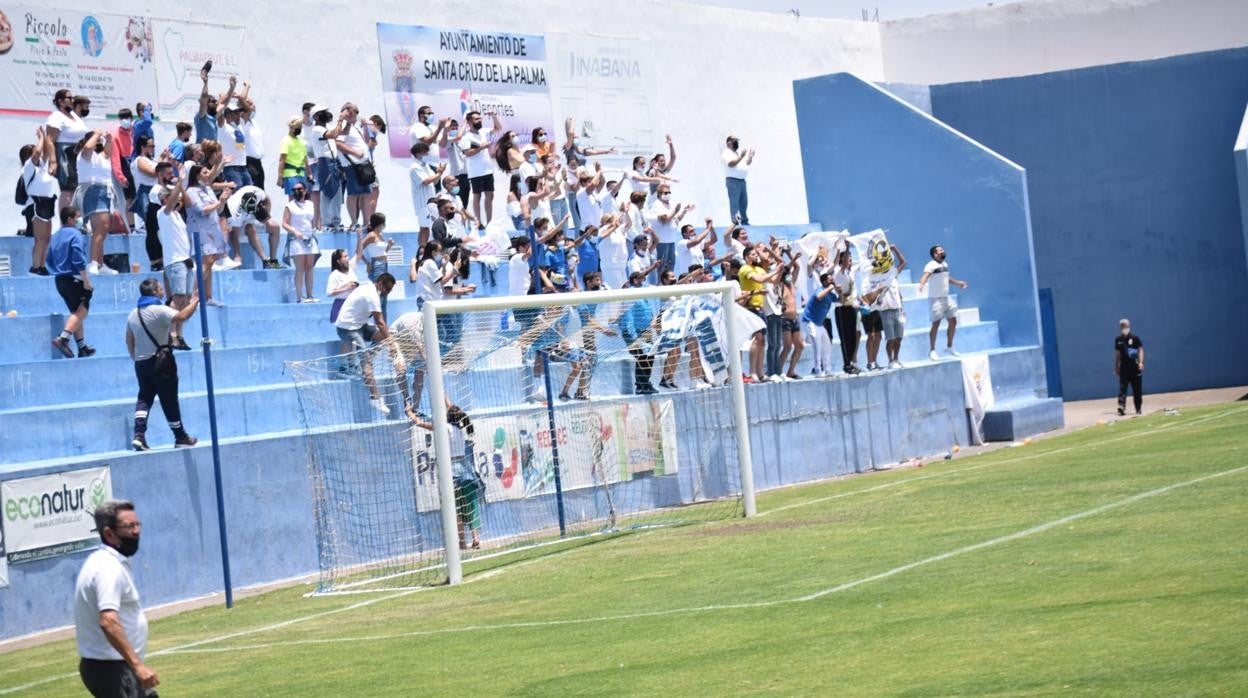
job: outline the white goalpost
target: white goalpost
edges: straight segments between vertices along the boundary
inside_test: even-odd
[[[466,566],[597,536],[755,515],[755,503],[739,335],[733,283],[714,283],[556,294],[432,301],[419,311],[389,318],[393,336],[363,351],[286,364],[297,384],[304,420],[321,570],[318,593],[349,593],[462,582]]]

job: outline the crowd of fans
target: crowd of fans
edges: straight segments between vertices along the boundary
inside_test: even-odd
[[[221,307],[213,292],[213,274],[241,267],[243,235],[263,268],[293,267],[296,302],[315,303],[314,268],[321,254],[318,236],[327,231],[356,231],[355,250],[333,250],[325,296],[344,348],[363,348],[386,336],[387,295],[404,270],[419,302],[472,295],[469,271],[475,261],[483,271],[482,283],[497,284],[493,270],[507,257],[509,294],[552,293],[729,280],[737,284],[737,302],[750,332],[747,381],[800,380],[797,366],[810,347],[814,376],[834,373],[833,347],[839,339],[841,372],[857,375],[857,346],[865,333],[868,371],[899,367],[905,317],[897,279],[876,280],[857,271],[850,245],[821,250],[808,261],[781,240],[750,241],[747,180],[756,153],[729,135],[721,157],[732,222],[722,233],[712,217],[695,218],[696,204],[677,196],[677,151],[670,135],[662,152],[635,155],[628,170],[608,169],[599,157],[615,151],[589,148],[568,119],[562,144],[553,143],[544,127],[524,134],[505,129],[495,113],[438,114],[422,105],[407,134],[412,158],[409,181],[421,248],[407,270],[391,269],[385,215],[377,210],[379,184],[373,156],[387,123],[377,115],[365,118],[352,102],[335,111],[311,101],[287,121],[271,168],[286,199],[277,212],[267,192],[266,150],[249,84],[231,77],[223,95],[209,93],[210,63],[200,73],[203,86],[193,121],[175,124],[176,138],[159,144],[150,103],[121,110],[114,129],[89,128],[90,101],[61,89],[54,98],[55,111],[21,150],[22,170],[18,195],[34,244],[31,274],[54,276],[71,315],[53,344],[65,357],[92,355],[83,332],[95,275],[118,273],[104,263],[104,241],[111,231],[143,230],[150,270],[164,272],[160,292],[171,312],[160,315],[171,348],[189,349],[179,327],[196,303]],[[660,365],[659,388],[671,389],[682,352],[690,357],[690,384],[709,387],[694,340],[659,358],[643,350],[657,333],[662,307],[638,303],[609,326],[582,316],[582,343],[568,346],[564,332],[573,309],[555,317],[517,317],[527,343],[543,356],[573,365],[560,396],[586,399],[596,335],[622,335],[635,362],[635,392],[654,393],[651,372]],[[931,359],[941,320],[948,323],[947,350],[952,355],[957,310],[948,286],[966,284],[950,277],[943,248],[934,247],[922,278],[931,299]],[[198,234],[203,254],[202,284],[197,287],[191,240]],[[495,182],[507,182],[505,215],[495,222]],[[360,284],[355,272],[361,265],[370,283]],[[894,246],[899,270],[907,262]],[[52,236],[53,217],[62,227]]]

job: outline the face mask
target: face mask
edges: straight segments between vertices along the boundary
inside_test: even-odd
[[[423,123],[426,125],[430,125],[434,122],[434,118],[432,114],[424,116]]]
[[[291,137],[298,137],[301,133],[303,127],[298,127],[291,129]]]
[[[1130,328],[1121,328],[1121,333],[1123,337],[1129,336],[1130,332]]]
[[[936,259],[940,262],[944,262],[946,259],[946,255],[942,253],[942,254],[938,255]]]
[[[582,145],[582,139],[580,138],[574,138],[572,142],[574,146],[579,147]]]
[[[450,129],[447,133],[449,138],[454,138],[458,136],[458,130],[456,129]]]
[[[90,110],[89,108],[83,108],[79,113],[80,117],[85,118],[89,116]]]
[[[377,130],[372,127],[368,127],[367,130],[368,137],[371,139],[375,139],[377,134]]]
[[[207,109],[207,114],[210,116],[215,117],[217,114],[217,107],[211,107]]]
[[[104,144],[101,142],[97,142],[93,150],[97,153],[102,153],[104,150]]]
[[[542,143],[546,142],[546,137],[543,133],[543,135],[539,135],[537,138],[537,143]]]
[[[433,260],[439,265],[443,262],[444,256],[442,253],[438,253],[433,256]]]
[[[453,195],[458,195],[460,191],[460,187],[456,186],[451,188],[450,193]]]
[[[138,552],[140,541],[138,537],[128,537],[117,535],[119,542],[115,549],[125,557],[131,557]]]
[[[293,197],[295,200],[302,201],[306,196],[306,190],[295,190],[293,193]]]
[[[121,119],[120,124],[121,128],[126,129],[130,129],[133,123],[132,119]]]
[[[526,161],[530,163],[534,163],[538,160],[536,154],[531,153],[526,156]]]
[[[659,198],[663,201],[667,203],[670,199],[670,193],[662,193]]]

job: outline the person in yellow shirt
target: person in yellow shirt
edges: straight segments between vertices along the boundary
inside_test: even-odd
[[[764,298],[767,285],[774,282],[784,268],[778,264],[774,270],[769,271],[763,266],[762,255],[756,244],[745,249],[745,264],[741,267],[738,278],[743,294],[750,294],[746,301],[747,308],[762,318]],[[755,382],[764,382],[764,366],[765,330],[759,330],[752,335],[749,353],[749,370],[748,379]]]
[[[279,148],[279,161],[278,168],[285,193],[288,197],[292,197],[295,185],[302,183],[305,187],[309,184],[307,169],[307,145],[300,137],[303,126],[303,117],[292,117],[288,122],[288,133],[281,142]]]

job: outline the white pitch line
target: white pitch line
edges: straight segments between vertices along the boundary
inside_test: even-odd
[[[203,648],[186,650],[178,653],[219,653],[261,650],[275,647],[366,642],[470,632],[552,627],[622,621],[674,615],[707,613],[726,610],[754,609],[805,603],[873,582],[889,578],[911,570],[977,551],[1022,539],[1083,519],[1094,516],[1179,489],[1217,478],[1224,477],[1248,471],[1248,466],[1242,466],[1163,486],[1012,533],[925,558],[875,574],[799,597],[775,600],[714,605],[581,618],[476,625],[388,634],[285,641],[218,648]]]
[[[1084,450],[1122,441],[1146,437],[1175,428],[1192,426],[1234,414],[1248,408],[1233,408],[1219,413],[1198,418],[1190,421],[1174,422],[1140,433],[1127,434],[1090,444],[1064,447],[1048,451],[1023,455],[1002,463],[996,462],[982,463],[978,465],[950,469],[914,477],[897,480],[867,488],[803,501],[785,505],[759,512],[756,516],[764,516],[780,512],[904,485],[910,483],[950,475],[963,473],[998,465],[1007,465],[1077,450]],[[987,458],[1005,450],[1000,450],[977,455]]]

